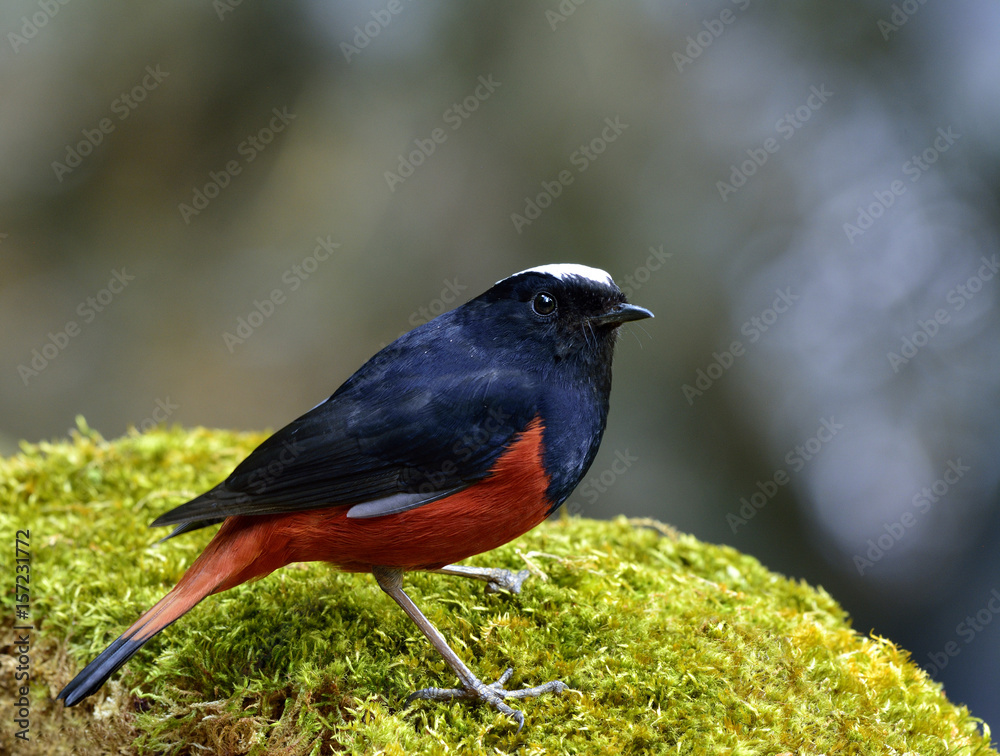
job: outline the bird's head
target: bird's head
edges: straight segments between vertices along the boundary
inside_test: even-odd
[[[618,325],[654,316],[649,310],[627,302],[625,296],[608,273],[599,269],[577,264],[552,264],[527,269],[499,281],[487,291],[469,303],[476,310],[489,313],[486,322],[494,340],[509,341],[507,345],[523,351],[534,360],[547,356],[555,363],[568,359],[610,363]]]

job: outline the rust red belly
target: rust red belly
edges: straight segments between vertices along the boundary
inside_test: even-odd
[[[413,569],[437,568],[495,548],[527,532],[544,520],[551,506],[545,495],[549,480],[542,463],[542,423],[536,418],[497,461],[487,478],[454,495],[404,512],[370,519],[347,518],[348,507],[344,506],[279,515],[230,517],[216,536],[233,542],[254,543],[261,551],[248,567],[216,590],[221,590],[255,576],[262,576],[288,563],[304,561],[328,561],[347,571],[367,571],[375,565]]]

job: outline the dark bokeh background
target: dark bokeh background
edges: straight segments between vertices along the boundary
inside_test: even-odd
[[[707,540],[731,543],[781,572],[824,585],[852,612],[857,628],[897,640],[975,714],[1000,727],[1000,563],[998,559],[998,256],[1000,165],[1000,7],[990,0],[789,2],[405,2],[300,2],[51,3],[19,0],[0,7],[0,450],[13,454],[18,442],[64,436],[78,413],[108,437],[155,422],[242,428],[280,427],[329,394],[383,343],[517,270],[547,262],[580,262],[608,269],[657,319],[629,326],[620,342],[610,427],[589,479],[571,499],[571,511],[594,517],[655,516]]]

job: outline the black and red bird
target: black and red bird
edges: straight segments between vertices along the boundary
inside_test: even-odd
[[[523,724],[523,716],[503,701],[563,690],[559,681],[513,692],[502,688],[511,671],[494,684],[484,684],[467,668],[401,588],[403,572],[422,569],[486,580],[488,589],[519,590],[526,573],[457,566],[456,562],[503,545],[538,525],[566,500],[595,459],[606,424],[616,330],[623,323],[653,316],[648,310],[628,303],[607,272],[581,265],[561,264],[532,268],[499,281],[485,293],[407,333],[377,353],[326,400],[264,441],[219,486],[157,518],[152,526],[176,525],[170,536],[222,522],[222,527],[174,588],[74,678],[58,695],[70,707],[91,695],[146,642],[206,598],[295,562],[326,561],[345,571],[370,572],[441,653],[462,682],[459,689],[423,689],[409,697],[442,700],[461,698],[484,701]]]

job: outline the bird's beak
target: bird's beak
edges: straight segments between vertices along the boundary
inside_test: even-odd
[[[589,318],[589,322],[595,325],[608,325],[617,326],[623,323],[633,321],[654,317],[652,312],[643,307],[627,303],[622,303],[614,306],[605,312]]]

